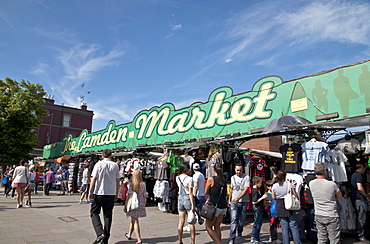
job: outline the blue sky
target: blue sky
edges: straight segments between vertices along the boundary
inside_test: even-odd
[[[112,118],[118,124],[130,122],[140,110],[170,102],[180,109],[197,101],[206,102],[211,91],[222,86],[230,86],[236,94],[250,90],[255,82],[265,76],[276,75],[288,80],[364,60],[370,58],[370,2],[366,0],[320,0],[316,1],[298,0],[235,0],[225,1],[205,0],[201,1],[179,0],[85,0],[73,1],[27,0],[21,1],[2,1],[0,8],[0,79],[7,77],[18,80],[23,79],[42,84],[47,93],[54,96],[56,103],[79,108],[82,95],[90,110],[94,111],[93,131],[102,130]]]

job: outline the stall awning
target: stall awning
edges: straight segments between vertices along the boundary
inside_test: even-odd
[[[365,115],[363,116],[362,116],[351,118],[332,121],[323,122],[310,124],[302,125],[292,125],[287,127],[292,128],[299,128],[306,127],[309,129],[320,129],[324,130],[339,129],[344,129],[353,127],[368,126],[370,125],[370,115]]]
[[[55,160],[59,163],[65,163],[72,157],[70,156],[63,156],[58,158]]]

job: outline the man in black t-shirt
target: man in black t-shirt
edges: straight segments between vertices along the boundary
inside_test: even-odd
[[[362,164],[356,164],[356,171],[352,174],[351,181],[351,198],[356,211],[356,229],[359,241],[363,242],[367,241],[364,236],[364,227],[366,220],[366,213],[369,209],[368,210],[368,206],[370,199],[367,195],[366,191],[363,184],[363,175],[366,171],[366,167]]]

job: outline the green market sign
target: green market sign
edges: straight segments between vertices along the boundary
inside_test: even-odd
[[[130,123],[116,125],[114,120],[109,122],[104,130],[90,133],[86,130],[82,131],[79,137],[73,139],[71,135],[65,137],[63,141],[53,144],[44,147],[44,158],[49,158],[89,151],[97,151],[102,149],[119,147],[134,148],[140,144],[159,145],[169,141],[176,142],[194,138],[199,139],[209,137],[218,137],[233,133],[249,133],[253,129],[263,127],[272,120],[281,116],[294,115],[303,117],[314,123],[317,115],[338,112],[341,118],[347,118],[366,114],[366,108],[370,108],[370,74],[369,70],[370,60],[295,80],[284,82],[279,76],[268,76],[257,81],[251,91],[235,95],[230,87],[221,87],[213,91],[205,103],[199,102],[193,103],[188,107],[176,110],[174,104],[168,103],[145,110],[139,112]]]

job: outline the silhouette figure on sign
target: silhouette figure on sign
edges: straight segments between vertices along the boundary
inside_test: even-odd
[[[344,76],[343,73],[343,69],[339,69],[338,72],[339,76],[338,77],[334,79],[334,93],[337,98],[339,101],[343,116],[349,116],[349,102],[351,99],[355,99],[359,97],[359,95],[351,88],[348,77]]]
[[[359,78],[360,95],[364,95],[366,108],[370,108],[370,94],[369,90],[370,80],[370,73],[368,70],[368,69],[367,65],[363,65],[362,68],[363,71]]]
[[[328,113],[328,101],[327,97],[328,91],[327,89],[323,88],[320,80],[316,80],[315,83],[315,87],[312,91],[312,96],[313,100],[316,104],[318,109],[319,109],[323,108],[323,112],[326,113]],[[316,116],[319,112],[319,110],[316,110]]]

